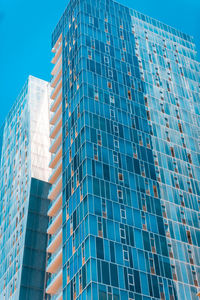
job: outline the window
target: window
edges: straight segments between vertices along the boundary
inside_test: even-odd
[[[108,82],[108,88],[111,89],[112,89],[112,83],[110,82]]]
[[[79,169],[77,169],[76,176],[77,187],[79,184]]]
[[[126,210],[123,208],[122,207],[120,211],[121,215],[121,219],[126,219]]]
[[[118,196],[119,199],[123,199],[123,194],[122,190],[118,190],[117,192]]]
[[[186,148],[186,146],[185,142],[184,137],[181,137],[182,143],[184,148]]]
[[[98,217],[98,233],[99,237],[103,237],[102,223],[101,218],[102,217]]]
[[[106,208],[106,203],[105,199],[102,199],[102,209],[103,217],[107,217]]]
[[[74,233],[73,232],[73,219],[74,218],[70,217],[70,234]]]
[[[139,135],[139,143],[142,147],[143,146],[143,142],[142,135]]]
[[[178,124],[179,130],[182,134],[183,133],[181,124],[179,122]]]
[[[111,78],[113,78],[113,71],[112,70],[108,70],[108,76]]]
[[[172,157],[175,157],[174,148],[172,147],[170,147]]]
[[[114,124],[114,134],[118,134],[119,132],[119,130],[118,125]]]
[[[189,193],[192,193],[192,189],[190,181],[187,181],[188,189]]]
[[[131,69],[129,65],[127,67],[128,75],[131,76]]]
[[[118,163],[118,155],[114,153],[113,154],[113,159],[114,163]]]
[[[174,257],[172,249],[172,245],[169,241],[168,243],[169,255],[171,258],[175,258]]]
[[[188,243],[191,244],[192,244],[192,240],[190,231],[188,230],[187,229],[187,233]]]
[[[120,236],[123,240],[125,237],[125,229],[124,228],[120,228]]]
[[[173,280],[175,280],[176,282],[177,278],[176,272],[175,265],[170,266],[172,267]]]
[[[104,63],[109,64],[109,58],[106,56],[104,56]]]
[[[189,163],[193,164],[192,163],[191,154],[189,153],[187,155],[188,157]]]
[[[80,269],[79,276],[79,292],[82,293],[82,274]]]
[[[89,17],[89,24],[92,24],[93,26],[94,22],[94,18],[90,16]]]
[[[91,46],[94,50],[95,48],[95,40],[93,38],[91,41]]]
[[[84,200],[83,199],[83,187],[81,183],[80,188],[80,201]]]
[[[99,98],[98,91],[95,91],[94,96],[95,96],[95,100],[98,100]]]
[[[144,194],[142,197],[142,207],[143,211],[146,211],[147,210],[146,205],[146,200]]]
[[[123,249],[123,259],[126,261],[130,260],[129,259],[129,254],[127,250],[128,249]]]
[[[134,275],[130,274],[129,273],[128,278],[129,285],[133,285],[133,276]]]
[[[94,145],[94,159],[97,160],[98,160],[98,152],[97,147],[98,146]]]
[[[153,184],[154,197],[158,198],[157,187],[154,185]]]
[[[110,36],[108,35],[106,36],[107,44],[110,45]]]
[[[122,41],[122,45],[124,53],[126,50],[126,45],[124,41]]]
[[[142,218],[142,222],[143,230],[146,230],[147,228],[146,223],[146,219],[145,212],[143,211],[141,212]]]
[[[105,48],[105,52],[110,53],[110,49],[108,45],[106,45]]]
[[[133,146],[133,154],[134,158],[138,159],[137,158],[137,148],[135,144]]]
[[[121,50],[121,59],[124,63],[125,60],[125,57],[123,52]]]
[[[192,266],[192,274],[194,282],[194,284],[197,288],[198,287],[198,283],[195,269],[194,270],[194,266]]]
[[[101,136],[100,131],[97,136],[98,144],[99,145],[101,146],[102,144],[101,140]]]
[[[151,248],[153,253],[156,253],[155,243],[154,236],[151,232],[150,234],[150,240]]]
[[[105,32],[108,33],[108,24],[106,23],[104,24],[105,28]]]
[[[131,79],[131,88],[134,89],[135,89],[135,84],[133,79]]]
[[[85,262],[85,245],[83,242],[82,247],[82,261],[84,265]]]
[[[115,103],[115,100],[113,95],[111,95],[110,98],[110,103],[113,104]]]
[[[108,22],[108,15],[106,11],[105,14],[104,21],[107,22]]]
[[[88,52],[88,59],[90,59],[91,61],[92,57],[92,53],[89,49]]]
[[[131,95],[131,91],[129,89],[128,92],[128,99],[131,100],[132,99]]]
[[[120,181],[123,181],[123,174],[122,173],[118,173],[118,177]]]
[[[75,233],[73,231],[72,239],[73,251],[73,255],[75,252]]]
[[[149,260],[151,273],[154,274],[155,274],[154,263],[152,256],[151,258],[150,256]]]
[[[114,140],[114,146],[115,148],[119,148],[119,141],[115,139]]]
[[[144,178],[145,176],[145,170],[144,163],[145,162],[141,161],[141,173]]]
[[[112,109],[110,109],[110,114],[111,118],[115,118],[115,111]]]

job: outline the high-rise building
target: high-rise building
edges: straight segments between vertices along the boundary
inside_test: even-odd
[[[51,90],[47,82],[31,76],[30,75],[7,117],[1,130],[1,134],[0,147],[1,151],[0,174],[0,299],[11,300],[23,300],[27,299],[42,300],[45,292],[45,274],[48,218],[47,211],[49,204],[48,195],[50,186],[48,182],[48,178],[50,174],[48,165],[50,160],[49,147],[50,143],[49,134],[49,95]]]
[[[200,85],[200,68],[197,60],[193,38],[169,26],[110,0],[71,0],[52,35],[52,49],[55,54],[52,61],[55,65],[52,74],[52,99],[51,109],[54,113],[51,120],[52,155],[51,166],[53,170],[50,179],[52,186],[50,193],[51,205],[48,213],[51,219],[48,229],[50,238],[47,250],[49,254],[47,292],[50,299],[148,300],[153,299],[197,299],[197,291],[200,284],[200,186],[199,182],[200,176],[200,105],[199,101]]]

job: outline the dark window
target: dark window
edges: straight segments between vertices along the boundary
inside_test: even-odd
[[[118,273],[117,266],[114,264],[110,264],[110,268],[111,280],[111,285],[114,286],[118,287]]]
[[[96,241],[96,246],[97,258],[104,259],[104,251],[103,244],[103,240],[102,238],[98,238],[97,236]]]

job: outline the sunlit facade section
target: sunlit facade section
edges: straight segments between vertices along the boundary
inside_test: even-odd
[[[50,83],[52,88],[50,107],[50,133],[51,143],[50,148],[51,158],[49,166],[52,170],[49,180],[51,187],[49,194],[50,204],[48,211],[49,223],[47,232],[49,237],[47,250],[48,256],[47,266],[46,270],[48,274],[46,292],[51,299],[59,300],[63,299],[62,296],[62,33],[55,42],[53,46],[52,51],[54,54],[52,61],[54,65],[52,72],[52,78]]]
[[[0,173],[0,299],[42,299],[44,295],[47,236],[46,232],[48,223],[47,210],[49,204],[48,197],[49,186],[48,179],[50,172],[48,165],[50,160],[49,147],[50,143],[49,134],[49,116],[48,109],[50,92],[50,88],[47,82],[31,76],[30,75],[7,117],[1,131],[1,137],[0,148],[1,152]]]

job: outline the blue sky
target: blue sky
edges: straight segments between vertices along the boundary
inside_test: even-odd
[[[1,63],[0,80],[0,100],[2,104],[0,112],[0,125],[1,125],[29,74],[45,80],[50,80],[50,72],[52,67],[50,63],[51,57],[51,34],[66,6],[69,1],[59,0],[36,0],[32,1],[22,0],[0,0],[0,37],[1,41],[0,52]],[[200,57],[200,0],[170,0],[166,1],[150,0],[119,0],[118,2],[130,7],[172,26],[186,33],[194,36],[197,47],[198,57]]]

